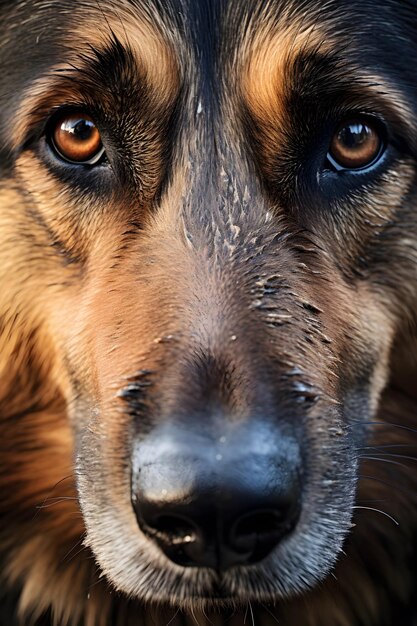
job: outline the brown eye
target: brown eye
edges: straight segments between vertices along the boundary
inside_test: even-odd
[[[355,119],[342,123],[332,138],[328,158],[332,165],[338,170],[355,170],[364,169],[375,163],[383,155],[383,142],[381,136],[376,127],[366,120]]]
[[[98,162],[102,156],[104,152],[100,134],[92,118],[86,114],[82,113],[71,113],[59,118],[53,128],[51,134],[52,146],[61,158],[71,163],[86,164],[94,164]]]

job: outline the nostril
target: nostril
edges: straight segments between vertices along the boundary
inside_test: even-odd
[[[189,520],[177,515],[160,515],[152,523],[151,531],[155,534],[159,535],[159,538],[164,540],[172,545],[177,544],[185,544],[195,541],[197,534],[197,527]]]
[[[236,551],[241,552],[250,553],[248,563],[254,563],[262,559],[267,556],[284,535],[290,531],[294,524],[294,516],[290,521],[286,513],[274,510],[262,510],[248,513],[237,520],[231,529],[229,537],[230,544]]]
[[[249,513],[235,523],[233,530],[236,539],[243,539],[251,537],[254,535],[267,535],[278,531],[282,525],[283,519],[281,515],[273,511],[263,511],[261,512]]]
[[[200,551],[204,546],[203,538],[196,525],[190,520],[180,515],[174,514],[164,514],[152,518],[152,520],[143,521],[141,526],[143,531],[149,536],[155,540],[170,559],[174,562],[182,566],[195,566]]]
[[[276,535],[281,531],[284,519],[280,514],[273,511],[258,511],[242,516],[233,526],[230,533],[232,540],[236,547],[242,547],[242,549],[246,549],[253,544],[257,542],[260,537],[265,538]]]

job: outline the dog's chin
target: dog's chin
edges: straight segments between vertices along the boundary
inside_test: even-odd
[[[110,546],[108,536],[97,544],[97,534],[93,540],[87,536],[87,543],[94,553],[103,573],[114,588],[139,602],[185,610],[213,611],[245,608],[250,603],[275,603],[302,593],[321,582],[333,568],[341,551],[350,526],[350,515],[345,515],[344,524],[339,525],[337,534],[330,535],[317,528],[315,533],[293,533],[268,557],[255,565],[234,567],[223,573],[204,568],[178,566],[170,561],[147,539],[141,541],[136,552],[127,550],[126,536],[119,535],[121,540]]]
[[[204,593],[193,595],[191,592],[189,597],[178,597],[174,596],[167,598],[163,601],[159,601],[157,607],[161,608],[166,607],[170,609],[179,609],[186,612],[216,613],[243,610],[247,607],[248,601],[252,603],[267,602],[269,600],[259,598],[249,597],[247,593],[243,598],[232,594],[223,588],[220,579],[218,584],[214,583],[211,588]]]

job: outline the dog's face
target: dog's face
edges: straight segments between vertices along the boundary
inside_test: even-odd
[[[386,0],[382,3],[258,1],[224,2],[174,0],[103,3],[41,3],[3,3],[1,100],[2,228],[7,228],[7,261],[1,271],[10,288],[7,297],[9,315],[24,315],[54,357],[47,374],[67,400],[74,439],[79,496],[90,548],[112,585],[133,597],[183,604],[274,599],[303,590],[325,577],[335,563],[350,527],[358,472],[358,454],[388,375],[390,351],[401,319],[411,315],[415,298],[417,219],[415,209],[416,77],[404,59],[416,56],[415,6]]]

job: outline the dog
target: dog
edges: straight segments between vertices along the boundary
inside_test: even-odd
[[[417,5],[416,1],[296,0],[70,0],[4,0],[0,5],[0,258],[1,309],[0,620],[6,626],[111,626],[246,623],[289,626],[411,626],[416,624],[417,418],[416,374],[417,334],[417,74],[412,61],[417,54]]]

